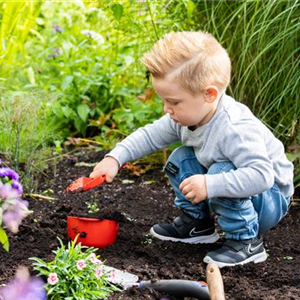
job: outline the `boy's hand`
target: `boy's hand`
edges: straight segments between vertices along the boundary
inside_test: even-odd
[[[182,182],[179,187],[182,192],[188,200],[190,200],[193,204],[197,204],[201,201],[207,199],[207,191],[205,177],[204,175],[193,175]]]
[[[92,178],[102,175],[105,175],[106,177],[106,181],[107,183],[111,183],[117,174],[119,169],[119,164],[117,160],[112,157],[105,157],[104,159],[97,164],[90,175]]]

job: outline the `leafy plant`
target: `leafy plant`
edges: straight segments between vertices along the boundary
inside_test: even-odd
[[[48,300],[56,300],[60,299],[71,300],[81,300],[104,299],[115,291],[120,291],[117,287],[111,284],[106,278],[111,274],[107,274],[103,268],[103,262],[99,260],[95,253],[96,249],[81,246],[80,243],[76,245],[76,239],[68,243],[67,249],[59,238],[60,246],[56,251],[53,251],[55,257],[53,261],[48,263],[38,258],[34,257],[29,259],[34,260],[34,270],[38,271],[38,275],[46,278],[47,282],[45,288],[47,292]]]

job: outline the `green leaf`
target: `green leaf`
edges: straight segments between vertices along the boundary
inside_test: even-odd
[[[113,5],[112,5],[111,9],[114,15],[115,19],[119,21],[121,18],[122,17],[124,8],[123,7],[121,4],[115,4]]]
[[[8,238],[6,232],[2,229],[4,228],[0,227],[0,241],[3,246],[3,249],[7,251],[8,253],[9,249],[9,243]]]
[[[66,76],[63,80],[61,84],[61,89],[64,91],[68,89],[73,81],[74,77],[70,75],[71,76]]]
[[[85,133],[87,126],[80,118],[76,118],[74,121],[74,123],[76,130],[83,134],[84,136],[85,134]]]
[[[81,120],[85,123],[86,123],[90,110],[89,106],[86,104],[81,104],[77,106],[77,112]]]
[[[295,154],[291,153],[286,153],[287,158],[292,162],[293,162],[298,158],[300,158],[300,152],[299,152]]]
[[[193,14],[195,8],[195,4],[193,3],[194,2],[189,0],[186,5],[187,13],[189,18],[191,18]]]
[[[28,77],[29,81],[32,85],[35,85],[36,84],[35,79],[35,73],[32,67],[29,67],[27,70]]]

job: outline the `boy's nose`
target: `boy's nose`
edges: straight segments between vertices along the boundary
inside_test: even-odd
[[[164,112],[167,113],[171,114],[174,112],[168,107],[169,106],[165,103],[163,107]]]

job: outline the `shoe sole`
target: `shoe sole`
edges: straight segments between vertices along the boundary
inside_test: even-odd
[[[207,256],[204,257],[203,261],[208,264],[211,263],[215,263],[219,268],[228,267],[226,266],[231,267],[239,265],[243,265],[248,263],[251,262],[257,263],[264,262],[267,258],[267,254],[265,250],[262,252],[252,256],[245,260],[237,263],[226,263],[218,261],[213,260],[211,257]]]
[[[202,243],[200,244],[215,243],[219,238],[219,236],[216,230],[215,231],[213,234],[204,236],[197,236],[189,238],[181,239],[179,238],[169,237],[157,234],[153,229],[152,227],[150,230],[150,234],[156,238],[161,240],[168,241],[179,242],[193,244],[197,244]]]

